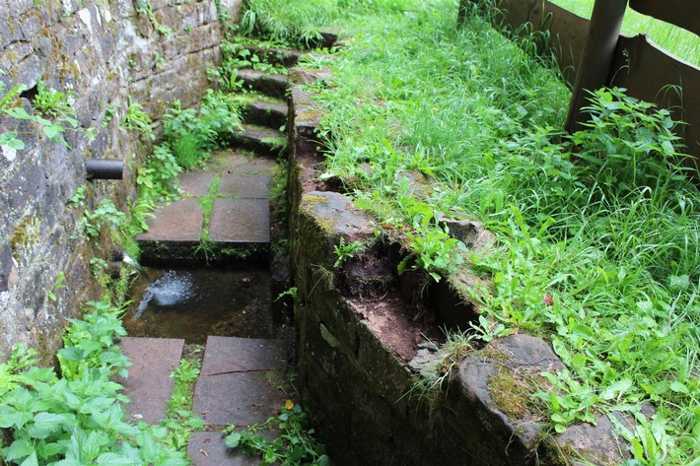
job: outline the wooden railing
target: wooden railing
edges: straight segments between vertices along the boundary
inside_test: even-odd
[[[580,17],[546,0],[495,0],[495,20],[515,31],[525,24],[530,24],[533,31],[543,31],[549,34],[549,46],[556,56],[564,77],[574,87],[566,127],[570,132],[580,128],[588,115],[580,110],[585,106],[588,92],[608,85],[626,88],[629,94],[637,98],[655,103],[672,111],[675,118],[686,123],[680,130],[687,146],[687,152],[700,161],[700,69],[669,54],[648,41],[645,35],[629,37],[620,34],[622,22],[628,7],[628,0],[597,0],[591,20]],[[629,7],[639,12],[673,24],[700,36],[700,0],[630,0]],[[479,0],[462,0],[461,16],[467,4]]]

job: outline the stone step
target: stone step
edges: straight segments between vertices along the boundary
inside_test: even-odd
[[[126,407],[128,413],[133,421],[142,420],[151,424],[157,424],[166,417],[167,404],[170,398],[173,384],[170,375],[179,365],[185,341],[181,339],[141,338],[126,337],[121,340],[120,346],[122,350],[132,363],[127,378],[122,381],[125,388],[125,394],[131,401]]]
[[[289,82],[286,76],[278,74],[271,74],[250,69],[240,69],[238,72],[238,78],[243,81],[245,87],[262,93],[268,96],[280,99],[286,99]]]
[[[202,371],[195,387],[194,404],[195,413],[202,417],[208,425],[217,427],[229,425],[244,426],[261,422],[278,413],[285,399],[285,393],[277,387],[284,383],[284,372],[286,365],[286,351],[284,343],[280,340],[253,339],[209,336],[207,341]]]
[[[279,129],[286,125],[287,119],[288,107],[286,103],[280,100],[274,101],[257,101],[249,103],[244,107],[244,122],[267,127],[274,129]]]
[[[304,52],[299,50],[287,48],[268,48],[252,45],[247,45],[242,47],[260,58],[262,62],[289,68],[296,66]]]
[[[276,157],[286,150],[287,139],[285,134],[281,131],[266,127],[252,124],[243,124],[243,132],[237,133],[233,136],[233,143],[239,146],[263,155]]]

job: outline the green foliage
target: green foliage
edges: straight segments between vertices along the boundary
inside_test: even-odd
[[[151,141],[155,140],[155,136],[153,132],[152,122],[150,116],[144,111],[142,106],[137,102],[130,99],[126,114],[122,122],[122,125],[125,129],[135,131],[142,135],[147,141]]]
[[[288,401],[278,416],[272,417],[262,424],[250,426],[243,430],[236,430],[234,425],[227,429],[228,434],[225,440],[227,447],[233,449],[240,449],[248,455],[259,457],[264,465],[299,466],[303,465],[314,466],[325,466],[330,465],[330,459],[325,455],[323,447],[313,436],[315,431],[307,426],[308,421],[300,406]],[[277,434],[276,438],[269,440],[260,433],[266,430],[271,430]]]
[[[105,226],[116,231],[126,222],[126,214],[118,209],[110,199],[103,199],[100,203],[94,210],[86,210],[83,214],[80,224],[80,228],[87,237],[93,239],[97,237]]]
[[[204,421],[193,414],[192,407],[194,385],[200,374],[201,365],[198,360],[183,359],[171,375],[174,385],[170,400],[168,402],[167,416],[162,425],[167,428],[169,432],[167,440],[173,449],[186,451],[191,433],[204,429],[205,425]]]
[[[414,0],[292,0],[248,0],[242,16],[239,29],[244,35],[261,37],[294,46],[303,46],[307,47],[318,43],[322,36],[320,31],[330,26],[340,26],[344,22],[339,20],[344,18],[350,14],[359,13],[370,14],[382,12],[390,12],[397,13],[414,9],[420,3]]]
[[[22,85],[15,85],[0,98],[0,115],[16,120],[33,122],[41,127],[43,133],[48,139],[66,144],[63,137],[66,127],[76,128],[78,124],[64,94],[54,90],[47,89],[43,83],[39,81],[36,105],[38,111],[44,113],[49,119],[36,114],[30,114],[20,105],[19,96],[26,88]],[[16,131],[5,131],[0,134],[0,148],[15,152],[25,149],[25,144]],[[0,82],[0,92],[4,91],[5,85]]]
[[[568,370],[547,377],[552,390],[537,395],[548,407],[552,430],[561,431],[574,422],[592,421],[601,415],[623,411],[635,417],[636,425],[628,432],[640,464],[688,464],[700,455],[700,384],[697,380],[700,312],[697,300],[700,289],[700,197],[697,188],[686,179],[682,151],[669,113],[630,98],[621,89],[602,90],[591,97],[592,123],[572,137],[561,133],[570,95],[557,73],[529,54],[537,47],[512,43],[473,11],[468,11],[464,28],[455,31],[455,12],[451,1],[437,0],[414,5],[410,13],[384,10],[368,15],[354,9],[346,10],[342,28],[354,38],[329,59],[316,54],[309,66],[328,66],[333,71],[332,81],[309,87],[325,111],[321,128],[327,148],[326,169],[328,176],[339,176],[355,196],[355,204],[374,213],[383,227],[406,242],[414,256],[401,265],[427,269],[436,278],[467,266],[493,279],[493,292],[480,297],[483,317],[478,334],[485,341],[520,330],[548,338]],[[479,256],[448,236],[440,224],[443,217],[478,218],[498,237],[497,248]],[[430,180],[427,189],[408,179],[406,173],[421,173]],[[648,417],[640,411],[645,402],[654,405],[656,413]]]
[[[164,119],[164,138],[180,166],[185,169],[190,169],[201,164],[212,150],[227,142],[232,134],[241,128],[240,106],[237,100],[231,95],[218,91],[209,90],[204,97],[199,109],[182,109],[178,101],[167,113]]]
[[[166,37],[172,35],[172,30],[168,27],[160,23],[157,19],[153,10],[150,0],[136,0],[136,10],[138,14],[146,16],[149,21],[154,29],[160,34]]]
[[[340,268],[348,261],[366,249],[366,245],[360,241],[346,242],[345,238],[341,238],[338,244],[334,246],[334,251],[336,258],[334,265],[336,269]]]
[[[74,121],[75,113],[68,99],[67,94],[47,87],[43,81],[37,82],[37,93],[33,101],[34,108],[48,118],[56,118],[54,119],[69,118]]]
[[[165,441],[167,430],[143,425],[136,426],[126,423],[122,405],[127,399],[121,394],[122,386],[112,380],[118,375],[125,375],[129,363],[117,345],[117,339],[125,334],[120,318],[121,305],[107,294],[99,301],[89,303],[82,320],[72,320],[64,339],[65,347],[59,352],[60,376],[53,369],[37,367],[36,353],[20,346],[16,348],[8,362],[0,365],[0,426],[11,434],[11,442],[0,451],[0,456],[6,462],[25,465],[52,464],[59,465],[82,465],[147,464],[169,466],[190,464],[185,455],[169,447]]]
[[[201,197],[199,201],[202,213],[202,226],[200,239],[200,243],[197,248],[196,252],[204,255],[207,260],[213,253],[213,244],[210,239],[210,225],[215,201],[219,195],[221,180],[220,176],[215,176],[212,180],[209,186],[207,195]]]

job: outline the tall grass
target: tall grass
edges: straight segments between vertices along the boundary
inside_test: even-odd
[[[700,67],[700,37],[688,31],[673,25],[639,13],[629,8],[626,14],[623,26],[623,34],[634,35],[642,33],[647,34],[653,42],[678,57]],[[586,18],[590,18],[594,4],[594,0],[551,0],[552,2]]]
[[[570,137],[561,133],[570,93],[557,73],[499,33],[475,13],[468,15],[464,28],[456,30],[456,3],[449,0],[431,0],[394,9],[375,8],[370,14],[353,9],[337,12],[335,21],[353,38],[330,59],[312,63],[332,67],[332,81],[313,89],[327,112],[321,126],[330,150],[326,161],[327,174],[340,176],[353,191],[356,204],[373,212],[385,227],[405,237],[416,256],[414,265],[440,275],[469,266],[492,277],[494,292],[483,298],[483,313],[512,332],[525,331],[547,338],[568,369],[549,378],[553,390],[538,395],[549,404],[551,427],[559,432],[574,422],[594,422],[598,416],[624,410],[637,420],[633,429],[617,426],[633,445],[638,464],[687,464],[700,457],[700,390],[698,360],[700,309],[696,298],[700,289],[700,193],[684,176],[678,138],[673,133],[674,124],[668,113],[632,99],[619,90],[600,91],[592,100],[593,121],[587,129]],[[489,256],[475,257],[440,227],[440,217],[480,218],[498,236],[499,246]],[[643,404],[652,403],[658,411],[650,418],[642,413]],[[429,181],[428,188],[415,186],[421,177]],[[285,1],[285,8],[293,9],[296,2]]]

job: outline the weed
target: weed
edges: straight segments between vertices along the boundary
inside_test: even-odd
[[[185,465],[189,464],[184,453],[175,450],[166,443],[167,430],[142,424],[135,426],[126,422],[123,407],[126,398],[121,394],[122,386],[112,380],[118,375],[125,376],[129,362],[117,345],[117,339],[125,334],[120,318],[121,304],[107,292],[100,300],[89,303],[82,319],[72,321],[64,337],[64,348],[58,352],[60,375],[50,368],[38,368],[36,353],[21,346],[16,347],[8,361],[0,365],[0,425],[10,433],[12,440],[0,453],[4,461],[26,465],[49,464],[153,464]]]
[[[145,15],[151,24],[154,29],[160,34],[166,37],[172,35],[172,30],[168,27],[160,23],[157,19],[153,10],[152,3],[151,5],[150,0],[136,0],[136,9],[137,13],[141,15]]]
[[[153,132],[151,117],[144,111],[142,106],[137,102],[130,99],[126,114],[122,122],[122,125],[125,129],[135,131],[142,135],[147,141],[155,141],[155,136]]]
[[[210,183],[207,195],[200,198],[199,201],[202,213],[202,223],[200,241],[196,252],[204,255],[207,260],[213,253],[213,244],[210,238],[210,226],[215,202],[219,194],[221,182],[221,178],[219,176],[215,176]]]
[[[209,90],[204,97],[199,109],[183,109],[177,101],[168,111],[164,119],[164,139],[169,146],[179,165],[184,169],[191,169],[203,163],[211,151],[228,141],[234,132],[241,128],[241,121],[239,103],[231,96],[222,92]]]
[[[74,119],[75,113],[69,101],[68,95],[62,92],[47,87],[43,81],[37,82],[37,92],[33,102],[34,107],[42,114],[48,118],[53,118],[57,119],[66,118],[70,118]]]
[[[296,466],[300,465],[321,466],[330,465],[330,459],[324,452],[324,448],[314,437],[315,431],[308,427],[307,418],[301,407],[288,400],[279,415],[270,418],[264,423],[250,426],[243,430],[237,430],[234,425],[227,428],[225,442],[228,448],[241,450],[250,456],[259,457],[264,465],[278,464],[284,466]],[[271,441],[260,433],[267,430],[275,432],[278,436]]]
[[[47,297],[50,302],[55,303],[58,299],[56,293],[61,289],[65,288],[65,273],[62,271],[57,274],[52,287],[47,294]]]
[[[346,242],[345,238],[341,238],[338,244],[334,246],[334,251],[336,258],[334,264],[334,268],[339,269],[348,261],[366,249],[366,245],[360,241]]]
[[[298,288],[296,287],[291,287],[278,295],[275,300],[275,302],[278,302],[283,300],[287,298],[291,298],[292,300],[296,300],[298,297]]]
[[[167,439],[168,443],[176,450],[186,450],[191,433],[203,429],[205,425],[204,421],[193,414],[192,409],[194,385],[200,374],[201,365],[198,360],[183,359],[171,375],[174,385],[170,400],[168,401],[167,418],[161,423],[169,432]]]

